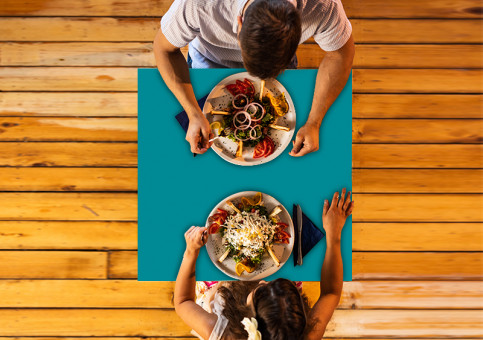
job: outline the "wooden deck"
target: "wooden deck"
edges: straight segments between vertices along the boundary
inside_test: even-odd
[[[0,338],[80,340],[90,336],[102,340],[137,340],[145,337],[177,339],[190,337],[189,331],[172,309],[173,282],[136,282],[137,214],[137,67],[154,67],[151,42],[170,1],[157,0],[2,0],[0,11]],[[343,0],[353,26],[357,47],[353,75],[353,184],[355,205],[353,229],[353,282],[345,284],[343,300],[328,329],[327,337],[372,339],[393,338],[478,338],[482,336],[483,306],[482,262],[483,234],[483,149],[482,6],[480,1]],[[324,53],[310,40],[298,49],[301,67],[317,67]],[[317,292],[317,283],[304,284],[312,301]]]

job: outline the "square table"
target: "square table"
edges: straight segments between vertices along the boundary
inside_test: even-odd
[[[183,109],[164,83],[156,69],[138,69],[138,119],[139,125],[138,178],[138,281],[175,281],[185,248],[184,232],[192,225],[204,226],[209,213],[216,204],[230,195],[242,191],[260,191],[276,198],[291,212],[293,204],[300,204],[303,212],[322,230],[321,216],[324,199],[331,199],[334,192],[345,187],[351,191],[352,157],[352,76],[326,115],[321,128],[320,147],[317,152],[299,158],[289,157],[290,146],[276,159],[262,165],[246,167],[231,164],[223,160],[211,150],[194,158],[185,139],[185,133],[174,117]],[[277,78],[285,87],[292,98],[296,111],[297,130],[305,123],[311,106],[317,70],[287,70]],[[294,267],[292,255],[280,270],[266,280],[282,277],[292,280],[307,281],[318,281],[326,247],[325,237],[303,258],[303,265]],[[229,75],[246,71],[242,69],[190,69],[190,75],[196,97],[200,98],[208,94],[215,85]],[[341,246],[345,281],[352,281],[352,220],[349,216],[343,229]],[[203,246],[197,264],[197,280],[233,280],[214,266]]]

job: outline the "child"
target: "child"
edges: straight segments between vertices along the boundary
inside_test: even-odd
[[[195,303],[195,267],[200,248],[206,243],[206,228],[191,227],[185,234],[187,246],[175,285],[174,303],[177,314],[192,328],[196,335],[203,339],[247,339],[251,340],[284,339],[321,339],[328,323],[340,299],[343,282],[343,268],[340,248],[341,232],[347,217],[351,214],[354,204],[351,200],[351,192],[345,197],[347,189],[343,189],[341,196],[336,192],[331,203],[325,199],[322,220],[326,234],[327,248],[321,272],[320,295],[314,306],[310,310],[306,298],[294,283],[285,279],[279,279],[269,282],[220,282],[205,290],[204,297]]]

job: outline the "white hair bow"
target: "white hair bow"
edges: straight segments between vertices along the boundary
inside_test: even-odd
[[[260,340],[263,338],[259,330],[258,332],[258,323],[256,319],[252,317],[251,319],[250,319],[246,317],[240,322],[244,325],[244,327],[248,334],[248,339],[246,340]]]

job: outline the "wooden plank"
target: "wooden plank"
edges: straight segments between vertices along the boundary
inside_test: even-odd
[[[0,166],[32,166],[37,167],[60,166],[90,166],[94,167],[99,166],[135,167],[137,164],[137,145],[133,143],[60,143],[37,142],[29,143],[6,142],[0,145],[2,152],[2,156],[0,159]]]
[[[433,169],[429,170],[421,169],[353,169],[353,191],[357,193],[483,193],[483,170],[473,169],[469,170],[447,169]]]
[[[352,241],[353,251],[483,251],[483,224],[479,223],[353,223],[352,227],[353,243]]]
[[[103,142],[107,141],[111,142],[115,141],[120,142],[137,142],[137,118],[57,118],[59,117],[47,118],[21,117],[20,118],[8,117],[4,118],[0,117],[0,141],[95,141]]]
[[[110,251],[109,254],[109,259],[108,278],[113,279],[120,278],[124,279],[127,278],[132,279],[137,278],[138,269],[137,256],[137,251]]]
[[[86,67],[0,67],[0,91],[137,91],[137,70],[132,68],[112,67],[106,68]],[[353,74],[353,92],[358,93],[476,93],[481,93],[482,70],[414,69],[354,69]]]
[[[133,222],[75,222],[53,221],[0,221],[0,249],[54,249],[58,250],[81,249],[95,250],[106,249],[137,249],[137,223]]]
[[[160,18],[120,18],[100,17],[96,18],[76,17],[33,18],[11,17],[2,17],[0,21],[0,41],[85,41],[152,42],[160,25]],[[353,32],[356,43],[428,43],[432,44],[443,43],[483,43],[483,37],[481,33],[481,21],[477,19],[430,20],[412,19],[380,19],[376,20],[358,19],[351,19]]]
[[[0,279],[7,279],[41,278],[58,279],[84,278],[88,279],[102,279],[106,277],[107,254],[103,252],[58,251],[0,251]],[[5,329],[1,325],[0,329]]]
[[[356,222],[483,222],[483,195],[479,194],[354,194],[353,197],[354,202],[353,221]],[[417,240],[417,235],[412,235],[413,240]]]
[[[0,209],[0,220],[51,220],[74,221],[78,220],[93,221],[137,221],[137,195],[129,193],[0,193],[0,200],[2,203],[2,209]]]
[[[481,266],[483,266],[483,261],[481,253],[450,253],[418,252],[414,253],[406,252],[353,252],[353,280],[377,280],[381,279],[388,280],[475,280],[481,278]],[[112,279],[133,279],[137,278],[137,251],[110,251],[109,268],[108,277]]]
[[[76,309],[58,310],[44,309],[5,309],[0,311],[0,327],[2,336],[150,336],[190,336],[190,330],[176,314],[173,310],[137,309],[124,310],[98,309],[94,310]],[[471,310],[463,311],[399,310],[337,310],[327,328],[326,337],[382,337],[389,334],[393,337],[409,337],[432,338],[441,336],[465,338],[481,336],[482,332],[480,327],[481,311]],[[447,323],[451,319],[451,326]]]
[[[463,145],[452,144],[447,145],[437,144],[353,144],[353,167],[356,168],[481,168],[483,161],[483,147],[480,145],[473,145],[469,144]]]
[[[117,93],[113,92],[101,93],[92,93],[60,92],[56,93],[46,92],[0,92],[0,116],[116,116],[131,117],[137,115],[137,93]]]
[[[92,68],[84,67],[80,68],[76,67],[37,67],[33,68],[29,67],[0,67],[0,91],[106,91],[137,91],[137,69],[131,68]]]
[[[72,43],[53,42],[17,43],[7,42],[0,44],[0,66],[117,66],[156,67],[155,61],[151,43],[140,43],[136,42],[126,43],[117,42],[111,43],[107,42],[99,43],[94,42]],[[356,51],[353,68],[478,68],[482,66],[483,51],[479,45],[356,45]],[[300,68],[317,68],[325,53],[317,44],[312,43],[300,45],[297,51]],[[187,52],[185,47],[183,52]]]
[[[442,43],[479,43],[483,42],[483,35],[481,34],[482,24],[480,20],[434,20],[406,19],[399,20],[381,19],[376,20],[354,19],[351,22],[353,29],[354,40],[358,43],[427,43],[431,44]]]
[[[483,78],[483,74],[481,70],[469,70],[427,69],[355,69],[353,72],[353,91],[359,93],[482,93],[481,82]]]
[[[13,0],[4,0],[0,9],[0,16],[161,16],[165,14],[173,0],[164,0],[160,1],[150,0],[127,1],[119,2],[112,0],[98,0],[94,1],[76,0],[65,1],[59,0],[51,0],[47,2],[40,0],[17,1]],[[461,0],[457,2],[448,2],[444,0],[434,0],[430,2],[422,2],[415,0],[395,0],[388,3],[382,0],[366,0],[362,2],[355,0],[344,0],[343,4],[348,17],[365,18],[481,18],[481,3],[477,0]]]
[[[395,280],[481,280],[481,269],[483,265],[483,260],[480,252],[470,253],[466,252],[462,253],[437,253],[415,252],[402,253],[392,252],[353,252],[353,280],[376,280],[380,279]]]
[[[353,117],[356,118],[483,118],[483,96],[474,94],[465,94],[461,95],[453,94],[449,95],[419,94],[353,94]]]
[[[482,68],[483,51],[479,45],[388,45],[356,44],[356,51],[354,59],[353,68],[423,68],[427,69],[444,68]],[[317,68],[326,53],[316,44],[304,44],[299,46],[297,53],[300,68]],[[18,54],[12,51],[12,55]]]
[[[173,308],[172,300],[174,289],[174,282],[141,282],[133,280],[0,280],[0,288],[3,293],[0,308]],[[426,309],[429,305],[433,309],[475,309],[480,308],[483,295],[480,282],[423,281],[417,282],[395,281],[360,281],[358,282],[345,282],[339,309]],[[311,304],[319,297],[319,282],[303,282],[303,289]],[[82,292],[73,294],[72,292]],[[56,298],[52,299],[53,294]]]
[[[354,143],[429,143],[451,143],[455,144],[464,143],[481,143],[483,140],[483,119],[417,119],[413,120],[405,119],[353,119],[352,125],[353,131],[352,138]]]
[[[0,191],[95,191],[137,191],[137,169],[133,168],[28,168],[20,168],[6,167],[0,169],[0,177],[2,180],[0,183]]]

